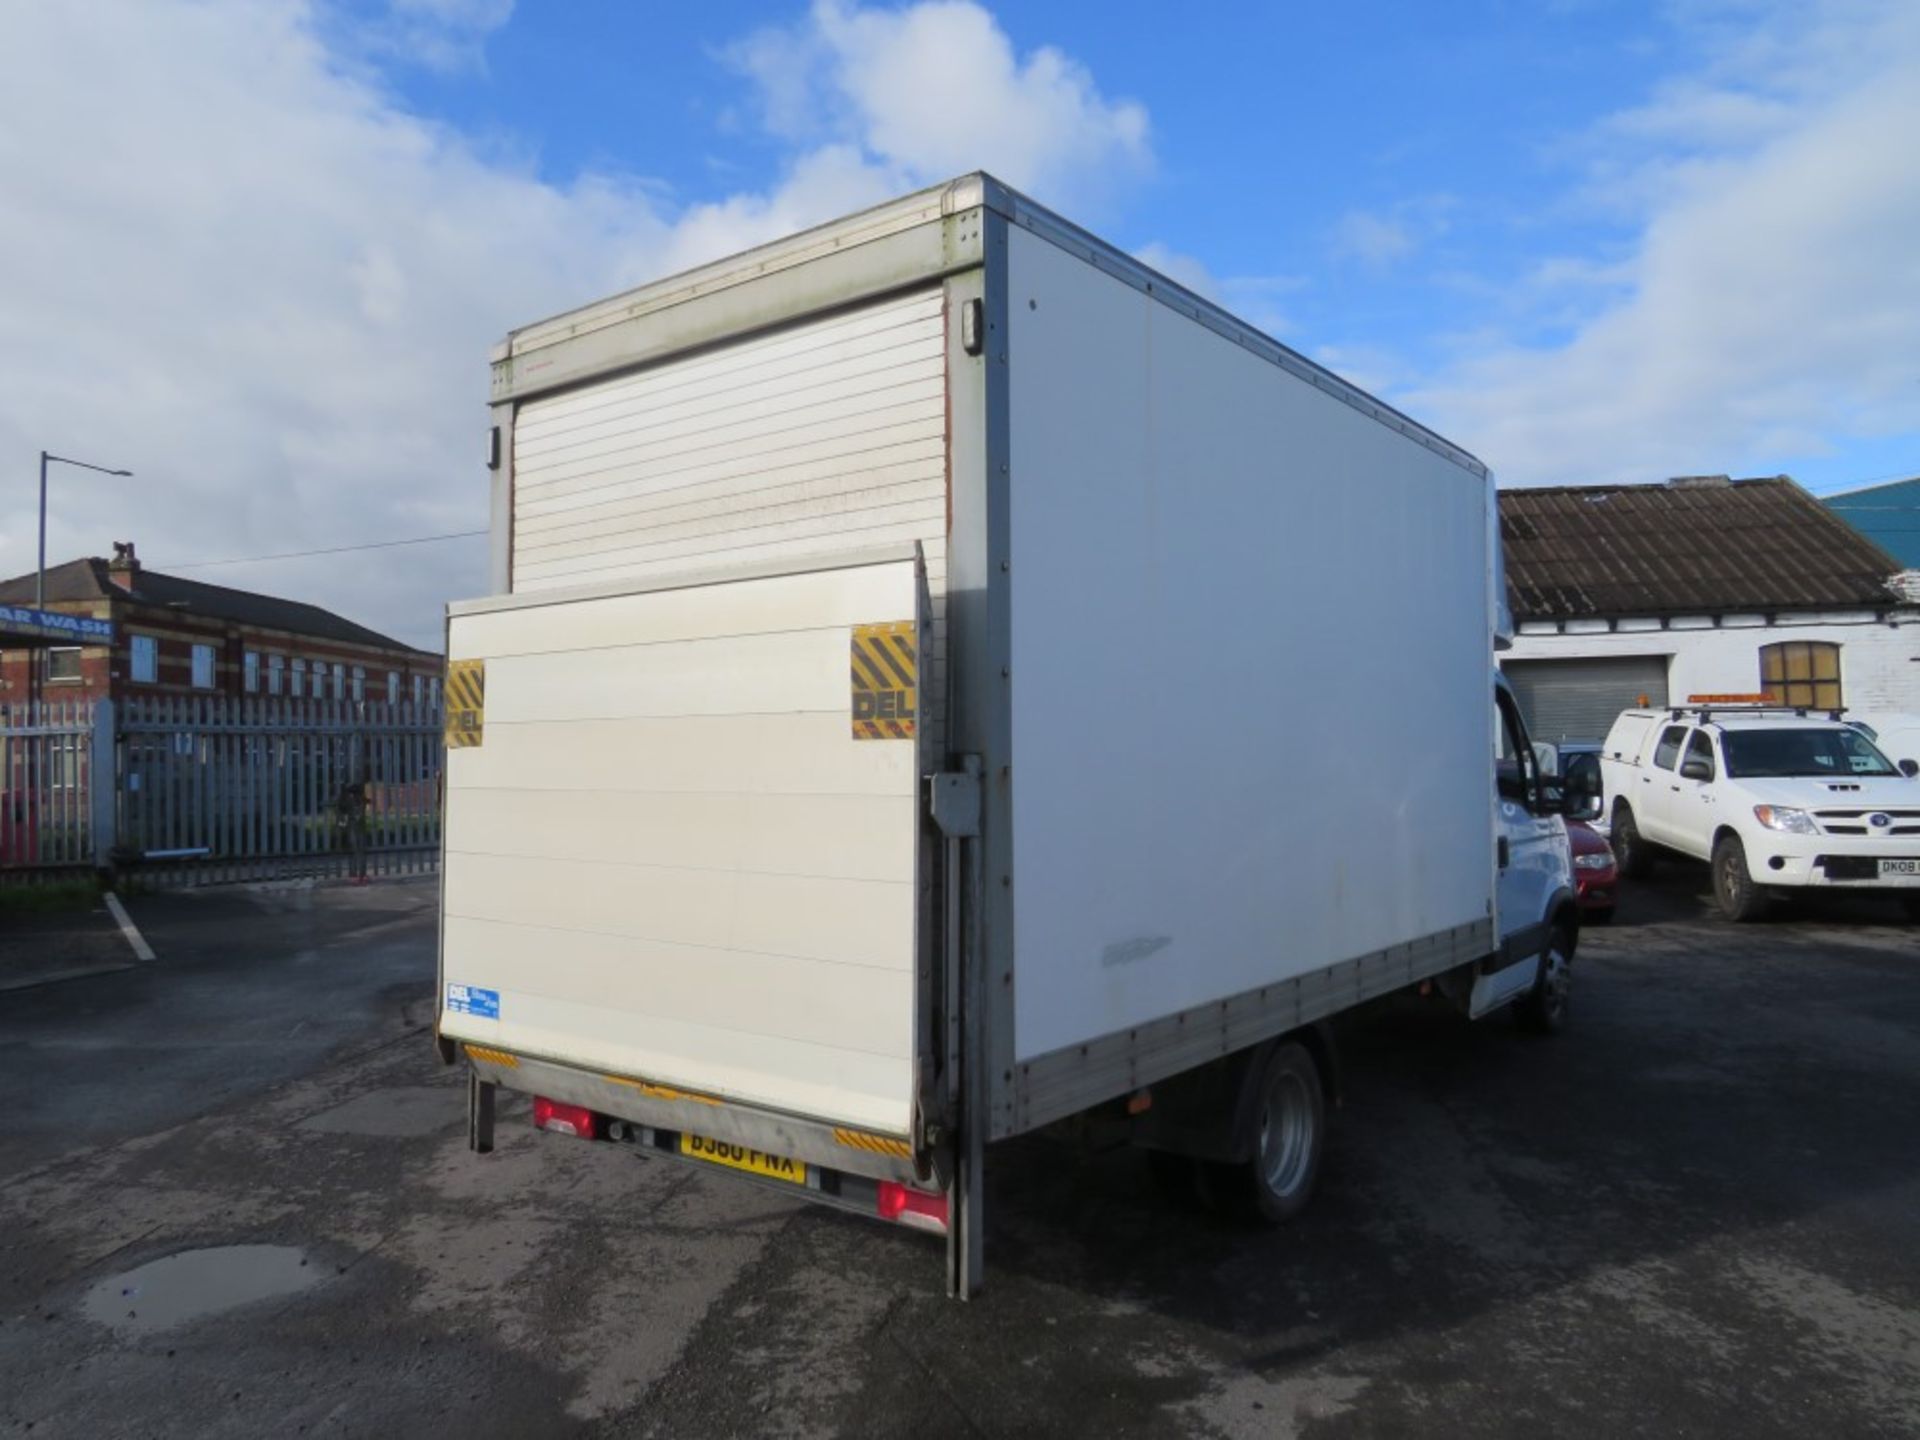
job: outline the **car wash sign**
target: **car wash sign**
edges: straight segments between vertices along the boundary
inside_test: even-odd
[[[0,641],[13,639],[71,645],[94,645],[111,644],[113,637],[113,627],[110,621],[46,611],[29,607],[0,605]]]

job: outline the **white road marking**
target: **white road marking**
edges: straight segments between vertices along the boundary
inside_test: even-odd
[[[106,906],[133,950],[138,960],[145,962],[155,961],[157,957],[127,913],[119,898],[114,892],[108,891],[104,896]]]

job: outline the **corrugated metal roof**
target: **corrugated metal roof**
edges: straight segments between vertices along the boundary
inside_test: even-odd
[[[1723,477],[1691,477],[1664,484],[1502,490],[1499,497],[1509,596],[1516,621],[1887,607],[1897,602],[1887,586],[1899,563],[1787,477],[1731,481]]]
[[[121,590],[108,579],[108,560],[93,556],[51,567],[46,571],[45,596],[48,604],[83,602],[119,598],[243,624],[340,642],[410,652],[414,648],[318,606],[160,573],[141,567],[131,592]],[[29,574],[0,582],[0,604],[33,604],[36,576]]]

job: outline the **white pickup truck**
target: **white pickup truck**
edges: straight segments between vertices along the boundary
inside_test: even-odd
[[[1899,892],[1911,917],[1920,918],[1920,764],[1911,757],[1890,759],[1839,713],[1746,704],[1623,711],[1604,742],[1601,761],[1605,793],[1610,797],[1611,841],[1623,875],[1643,875],[1660,848],[1711,862],[1715,900],[1727,918],[1744,921],[1762,917],[1775,891],[1813,887]]]

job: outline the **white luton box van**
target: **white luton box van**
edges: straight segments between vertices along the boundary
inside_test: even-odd
[[[1561,806],[1492,670],[1501,587],[1490,476],[1472,456],[985,175],[978,174],[514,332],[495,353],[492,388],[493,596],[452,606],[438,1044],[472,1068],[472,1144],[489,1148],[497,1087],[530,1093],[541,1126],[719,1166],[814,1199],[947,1234],[951,1289],[981,1283],[981,1156],[989,1143],[1090,1112],[1206,1176],[1215,1197],[1279,1219],[1304,1203],[1318,1168],[1333,1072],[1328,1016],[1426,980],[1474,1015],[1517,1001],[1544,1028],[1561,1019],[1577,931]]]

